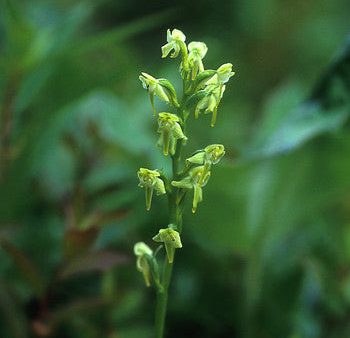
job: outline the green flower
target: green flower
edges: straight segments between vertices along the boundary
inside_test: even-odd
[[[173,53],[169,56],[172,58],[176,58],[181,50],[184,51],[185,49],[187,53],[187,51],[186,46],[184,42],[186,40],[186,36],[181,31],[177,29],[173,29],[172,32],[168,28],[167,33],[167,44],[161,47],[162,53],[162,58],[163,58],[167,57],[170,52],[173,51]]]
[[[197,152],[192,156],[191,157],[186,159],[187,162],[194,164],[204,165],[208,164],[210,166],[213,164],[217,164],[221,159],[224,156],[225,152],[224,146],[220,144],[211,144],[213,145],[209,145],[202,150]]]
[[[192,207],[192,212],[195,213],[197,208],[198,203],[202,201],[203,197],[202,196],[202,189],[207,183],[210,177],[211,172],[204,167],[206,166],[199,166],[190,170],[189,175],[179,181],[172,181],[170,184],[178,188],[187,189],[193,189],[194,193]]]
[[[163,242],[165,246],[166,251],[169,263],[173,263],[174,255],[176,247],[177,248],[182,248],[182,245],[180,235],[178,232],[170,228],[166,228],[164,229],[160,229],[158,234],[157,235],[153,237],[153,240],[157,242]]]
[[[179,122],[181,121],[177,115],[165,112],[163,112],[158,114],[158,133],[160,133],[160,137],[158,143],[158,145],[162,146],[164,155],[167,156],[170,151],[171,156],[175,154],[176,148],[177,140],[181,139],[185,142],[188,138],[184,135]]]
[[[204,71],[204,68],[202,60],[204,58],[206,54],[208,49],[205,43],[201,42],[191,42],[188,46],[189,53],[188,58],[188,63],[191,70],[191,79],[193,80],[196,78],[197,74]]]
[[[216,70],[216,74],[210,79],[206,82],[206,85],[222,85],[228,82],[231,77],[236,73],[232,71],[233,66],[231,63],[227,63],[222,65]]]
[[[139,186],[145,188],[146,208],[149,211],[151,207],[152,198],[154,189],[156,191],[157,195],[161,195],[166,193],[164,183],[159,177],[160,177],[160,173],[156,170],[151,170],[144,168],[140,168],[137,174],[140,181]]]
[[[204,114],[212,113],[211,126],[214,127],[216,121],[217,115],[217,110],[225,89],[225,85],[207,85],[204,90],[205,92],[205,96],[201,99],[198,102],[195,109],[195,118],[197,119],[198,118],[200,113],[204,111]]]
[[[179,107],[177,100],[175,89],[169,81],[163,78],[157,79],[150,75],[144,72],[142,72],[139,78],[142,83],[144,89],[146,89],[149,93],[152,108],[155,116],[156,112],[154,104],[154,97],[155,95],[164,102],[173,104],[175,107]]]
[[[151,284],[151,269],[148,258],[152,258],[153,254],[153,251],[143,242],[139,242],[134,245],[134,254],[136,255],[137,259],[136,264],[137,270],[141,272],[143,275],[145,282],[145,283],[148,288]]]

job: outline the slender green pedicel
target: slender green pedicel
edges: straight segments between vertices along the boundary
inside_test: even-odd
[[[182,216],[185,205],[185,197],[189,191],[193,189],[192,206],[192,212],[195,213],[203,199],[203,189],[208,182],[214,165],[218,164],[226,152],[222,144],[212,144],[194,152],[192,156],[183,161],[181,156],[183,147],[187,145],[188,137],[185,132],[189,115],[193,113],[196,120],[202,115],[211,114],[211,127],[215,125],[217,118],[217,111],[225,90],[227,82],[234,74],[231,63],[224,64],[215,70],[205,69],[203,61],[208,49],[205,43],[193,41],[186,45],[186,36],[178,29],[167,29],[167,43],[161,47],[162,58],[169,56],[173,58],[181,57],[179,70],[183,83],[183,91],[180,101],[173,85],[167,79],[154,77],[144,72],[138,77],[149,94],[153,115],[157,118],[159,139],[157,144],[162,150],[163,155],[171,158],[172,166],[172,177],[165,177],[160,171],[140,168],[138,172],[139,186],[145,189],[146,210],[151,209],[154,190],[157,195],[167,195],[169,207],[169,224],[159,230],[152,240],[161,244],[155,252],[144,242],[135,243],[134,252],[137,258],[137,270],[142,273],[146,286],[154,286],[157,297],[157,301],[155,321],[155,338],[164,338],[165,322],[168,297],[168,292],[176,250],[182,248],[181,234],[182,230]],[[167,111],[157,114],[154,97],[167,104]],[[159,272],[157,254],[163,245],[165,249],[165,255],[161,264],[163,272]]]

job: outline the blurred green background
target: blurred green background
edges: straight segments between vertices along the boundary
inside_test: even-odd
[[[211,143],[224,143],[228,155],[214,171],[196,215],[185,214],[183,249],[178,251],[170,294],[167,337],[318,338],[350,338],[350,89],[350,3],[346,0],[293,1],[289,0],[176,1],[172,2],[98,0],[0,0],[0,338],[54,337],[65,338],[152,338],[154,299],[153,291],[145,288],[140,274],[136,271],[132,248],[135,241],[145,241],[151,245],[151,238],[167,221],[165,198],[156,198],[151,213],[145,213],[143,191],[137,187],[136,170],[142,166],[167,169],[168,165],[155,146],[157,138],[147,95],[138,81],[139,72],[145,71],[157,77],[166,77],[178,84],[178,60],[161,59],[160,46],[165,43],[167,27],[184,30],[188,40],[205,41],[210,49],[204,61],[206,67],[214,69],[226,61],[234,64],[236,75],[227,86],[215,128],[210,128],[208,118],[202,118],[191,126],[191,139],[186,150],[188,154]]]

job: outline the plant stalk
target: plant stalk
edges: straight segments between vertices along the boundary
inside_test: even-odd
[[[164,338],[165,323],[167,310],[168,296],[168,289],[171,281],[171,277],[172,273],[173,263],[169,263],[167,257],[165,257],[164,261],[161,284],[162,284],[162,288],[157,290],[157,300],[156,309],[155,324],[156,338]],[[170,223],[175,225],[179,233],[181,233],[182,227],[182,212],[180,207],[177,203],[177,188],[169,195],[169,201]],[[181,142],[179,142],[176,149],[176,152],[172,158],[172,163],[173,179],[176,180],[179,172],[179,167],[181,155],[181,150],[182,146]]]
[[[165,322],[167,309],[168,293],[168,288],[170,283],[173,263],[169,263],[167,258],[165,258],[163,269],[163,279],[162,283],[163,287],[162,289],[157,291],[156,319],[155,323],[156,329],[156,338],[163,338],[164,336]]]

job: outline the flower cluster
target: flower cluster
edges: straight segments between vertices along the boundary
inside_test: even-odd
[[[167,31],[167,43],[161,47],[163,59],[170,54],[170,58],[177,58],[181,51],[182,59],[180,66],[180,72],[184,81],[188,83],[185,93],[192,93],[186,98],[190,102],[195,102],[194,107],[194,114],[197,119],[201,113],[208,114],[212,114],[211,124],[212,128],[216,123],[218,107],[223,95],[227,83],[231,77],[235,74],[232,70],[233,67],[231,63],[226,63],[222,65],[216,70],[204,70],[203,60],[208,50],[206,43],[193,41],[186,45],[185,41],[187,37],[179,30],[176,29]],[[176,92],[172,84],[166,79],[157,79],[150,75],[143,72],[139,77],[143,86],[149,93],[152,107],[154,114],[156,114],[154,102],[154,96],[156,96],[162,101],[169,104],[175,108],[179,108]]]
[[[192,212],[195,213],[196,212],[198,203],[202,201],[202,189],[207,183],[210,177],[211,173],[211,168],[212,164],[217,164],[224,155],[225,153],[224,146],[220,144],[215,144],[207,146],[204,150],[197,151],[192,157],[186,159],[187,165],[199,165],[199,166],[192,168],[187,175],[182,180],[178,181],[171,181],[172,186],[183,189],[193,189],[194,191],[192,206]]]
[[[173,264],[175,249],[183,248],[180,236],[182,228],[182,213],[186,194],[193,190],[192,207],[192,213],[196,212],[198,205],[203,199],[203,189],[209,181],[213,166],[220,162],[225,153],[225,147],[220,144],[212,144],[202,149],[196,151],[181,164],[181,150],[188,140],[186,129],[187,118],[192,114],[197,119],[204,114],[211,114],[211,127],[215,125],[217,118],[217,112],[228,81],[234,75],[232,63],[226,63],[216,69],[205,69],[203,61],[208,51],[208,47],[204,42],[192,41],[187,46],[185,34],[177,29],[167,30],[167,43],[161,47],[162,59],[167,57],[174,58],[181,57],[179,70],[183,83],[183,92],[180,99],[170,81],[164,78],[156,78],[143,71],[139,77],[143,86],[148,92],[153,113],[157,120],[159,138],[157,144],[162,150],[163,155],[171,157],[173,173],[172,177],[167,177],[159,171],[142,168],[138,171],[139,186],[145,189],[146,209],[150,210],[154,191],[159,195],[168,195],[170,210],[169,224],[154,236],[153,241],[164,244],[168,264]],[[162,279],[157,273],[157,267],[156,254],[161,247],[154,252],[144,243],[140,242],[135,245],[134,251],[137,258],[137,269],[143,274],[146,285],[151,285],[152,277],[156,287],[162,287]],[[158,113],[154,101],[155,96],[167,106],[166,110]]]

